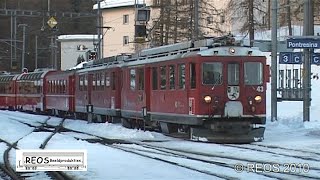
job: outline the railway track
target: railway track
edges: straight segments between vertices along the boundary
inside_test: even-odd
[[[220,154],[214,154],[194,152],[187,151],[179,149],[167,148],[151,145],[152,142],[144,142],[130,141],[118,139],[110,139],[98,136],[92,134],[60,127],[59,130],[62,132],[69,132],[85,134],[96,138],[93,139],[87,139],[75,138],[78,139],[84,140],[90,143],[98,143],[130,153],[164,162],[177,166],[183,167],[192,170],[216,177],[216,178],[229,179],[236,179],[236,177],[228,176],[222,174],[196,168],[184,165],[175,161],[169,161],[166,157],[170,156],[172,158],[189,160],[190,161],[200,162],[204,164],[226,168],[233,171],[235,162],[247,163],[251,163],[272,164],[277,162],[267,161],[262,161],[243,158],[230,156],[224,156]],[[276,173],[268,172],[270,173],[262,173],[256,172],[256,174],[269,178],[282,179],[319,179],[319,177],[317,176],[306,174],[297,174],[280,172]],[[301,159],[311,161],[316,161],[316,158],[301,158],[297,156],[292,156],[285,154],[277,154],[297,159]],[[238,145],[230,145],[230,147],[250,150],[259,151],[251,147],[238,147]],[[319,172],[320,169],[316,167],[310,167],[310,171],[315,171]],[[267,150],[261,150],[261,152],[266,153],[275,154],[275,152]],[[128,145],[135,145],[139,148],[126,147],[126,143]],[[225,163],[230,161],[234,163]],[[49,126],[50,128],[55,127],[53,126]]]
[[[282,153],[275,151],[270,150],[267,146],[262,146],[264,147],[263,149],[255,147],[255,144],[245,145],[231,145],[227,144],[229,145],[222,145],[228,147],[232,147],[240,149],[252,150],[260,152],[269,153],[274,155],[278,155],[286,157],[292,157],[296,159],[297,159],[320,162],[320,154],[320,153],[317,153],[302,151],[290,149],[278,149],[281,150],[286,150],[286,152],[284,153]],[[296,155],[290,155],[290,152],[297,152],[300,154]],[[319,157],[315,158],[317,156],[319,156]],[[317,169],[320,170],[320,168]]]
[[[29,177],[35,177],[40,175],[38,174],[43,174],[39,176],[42,177],[40,178],[47,177],[47,179],[66,180],[72,180],[72,178],[68,176],[64,173],[59,171],[33,172],[16,172],[12,167],[9,160],[9,153],[11,149],[19,149],[17,146],[18,142],[25,137],[34,132],[48,131],[52,131],[46,127],[48,127],[47,123],[50,118],[49,116],[40,126],[36,126],[23,122],[18,119],[13,118],[9,117],[11,119],[17,121],[26,125],[34,128],[34,130],[25,136],[20,138],[16,142],[12,144],[4,140],[0,139],[0,143],[5,143],[8,147],[3,154],[4,164],[0,166],[1,170],[5,173],[4,177],[7,176],[14,180],[18,180],[25,179]],[[40,146],[41,149],[44,149],[46,145],[55,134],[58,133],[61,128],[64,121],[64,118],[61,122],[55,129],[50,136],[45,139],[45,140]]]

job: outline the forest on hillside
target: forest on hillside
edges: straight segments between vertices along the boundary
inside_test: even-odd
[[[66,34],[96,34],[96,17],[69,17],[55,16],[55,13],[61,14],[62,12],[69,13],[97,13],[92,8],[95,3],[93,0],[0,0],[0,7],[1,11],[0,16],[0,70],[13,71],[21,71],[22,48],[23,32],[23,26],[20,24],[26,24],[25,34],[26,39],[25,52],[25,65],[29,70],[33,70],[35,67],[35,44],[36,34],[38,37],[38,68],[46,67],[50,67],[51,50],[50,45],[51,41],[50,37],[54,35],[58,36]],[[27,10],[42,13],[36,17],[21,14],[16,16],[16,22],[14,23],[14,17],[10,13],[6,15],[4,14],[5,10],[16,10],[20,11]],[[56,27],[52,29],[48,26],[47,22],[51,16],[54,16],[58,23]],[[13,59],[14,63],[11,65],[12,54],[15,54],[12,46],[17,47],[16,54],[16,59]],[[16,43],[11,43],[10,40],[16,34],[16,38]],[[16,33],[14,31],[15,23],[16,27]],[[59,54],[59,48],[57,48],[57,54]]]

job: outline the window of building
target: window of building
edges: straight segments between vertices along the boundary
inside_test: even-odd
[[[129,36],[123,36],[123,44],[124,46],[129,44]]]
[[[130,15],[126,14],[124,15],[123,16],[123,24],[128,24],[129,22],[129,16]]]
[[[161,66],[160,69],[160,86],[161,90],[167,89],[166,88],[166,66]]]
[[[169,68],[169,88],[171,89],[175,89],[175,66],[174,65],[170,65]]]
[[[178,65],[179,77],[178,75],[179,81],[179,89],[185,89],[185,64],[180,64]]]
[[[136,84],[135,79],[136,81],[136,70],[134,69],[130,69],[130,86],[131,90],[135,90]]]
[[[153,90],[157,90],[158,88],[158,72],[157,67],[153,67],[152,70],[152,88]]]
[[[153,6],[160,6],[161,0],[153,0]]]
[[[207,19],[207,25],[209,25],[213,24],[213,16],[208,16]]]

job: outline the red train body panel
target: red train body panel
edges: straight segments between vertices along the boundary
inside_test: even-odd
[[[63,72],[59,71],[55,71],[57,72],[52,72],[48,75],[46,76],[45,81],[45,85],[44,94],[45,98],[44,107],[45,110],[55,110],[67,112],[75,112],[75,85],[74,87],[75,79],[75,72],[73,71],[65,71]]]
[[[120,117],[120,112],[121,94],[120,96],[121,88],[121,83],[120,78],[121,74],[120,72],[120,68],[116,66],[110,66],[106,67],[100,67],[91,69],[87,69],[79,70],[76,75],[75,86],[76,87],[75,96],[76,97],[75,102],[76,112],[89,113],[87,112],[99,115],[114,117]]]
[[[43,111],[44,109],[44,101],[45,95],[43,90],[45,87],[45,83],[44,85],[46,75],[54,71],[39,71],[41,72],[36,72],[24,73],[19,76],[16,81],[16,93],[17,103],[16,105],[18,109],[33,111],[39,110]]]
[[[0,77],[0,108],[11,109],[15,109],[16,107],[16,80],[18,76],[19,75],[3,75],[1,76]]]

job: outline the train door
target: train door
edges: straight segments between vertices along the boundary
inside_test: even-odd
[[[241,75],[241,65],[237,62],[229,62],[226,67],[227,73],[226,72],[227,78],[227,85],[226,89],[227,101],[225,105],[225,110],[224,115],[228,117],[235,117],[242,116],[243,114],[243,105],[240,100],[240,94],[243,93],[241,87],[242,87],[240,79]]]
[[[88,105],[92,105],[92,99],[91,95],[92,97],[93,83],[93,74],[88,73],[86,77],[87,77],[87,91],[86,98],[87,96],[86,103]]]
[[[66,89],[67,93],[69,96],[69,109],[71,112],[75,111],[74,103],[75,99],[75,85],[74,87],[75,83],[74,84],[75,80],[75,76],[74,75],[70,75],[68,78],[68,82],[67,80],[68,83],[66,87],[69,89]]]

